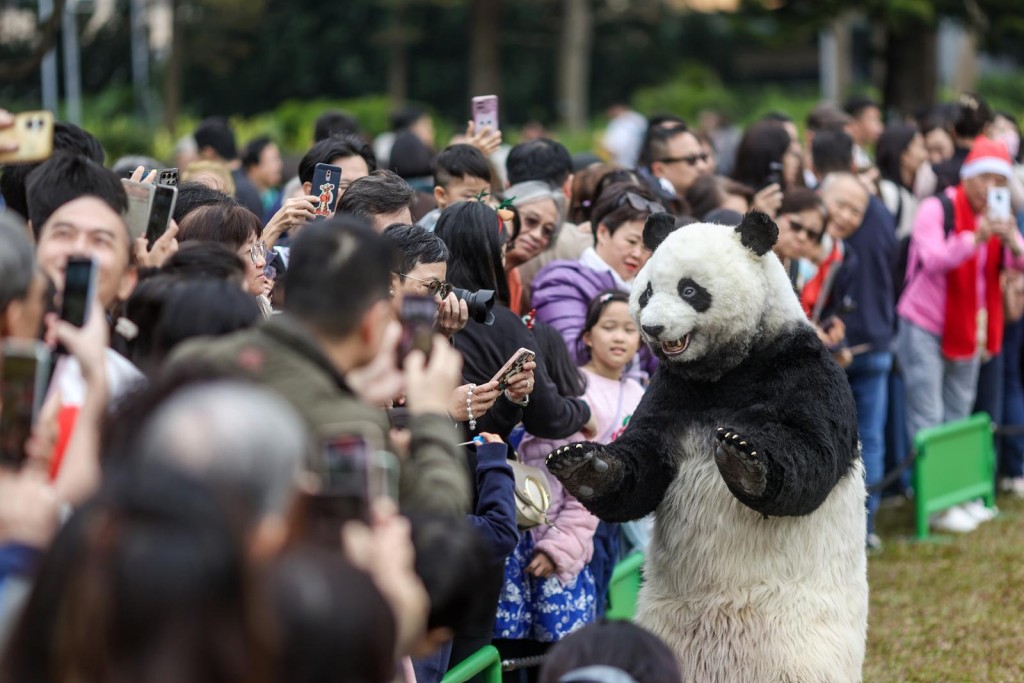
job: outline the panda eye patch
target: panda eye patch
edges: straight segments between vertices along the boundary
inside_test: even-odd
[[[690,278],[683,278],[678,282],[677,290],[681,298],[698,312],[705,312],[710,308],[712,301],[712,296],[707,290]]]
[[[645,307],[649,302],[653,295],[653,291],[650,283],[649,282],[646,288],[639,298],[639,304],[641,308]]]

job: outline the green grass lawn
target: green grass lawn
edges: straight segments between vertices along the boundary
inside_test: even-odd
[[[868,646],[863,679],[868,683],[911,682],[951,682],[990,683],[1024,681],[1024,500],[1004,495],[996,502],[1002,514],[966,536],[944,536],[922,543],[913,541],[913,504],[881,509],[877,519],[878,531],[886,545],[881,552],[869,557],[870,608]]]

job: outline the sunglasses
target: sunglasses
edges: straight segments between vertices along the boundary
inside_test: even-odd
[[[627,203],[636,211],[642,211],[650,213],[664,213],[666,210],[662,204],[650,201],[639,195],[633,192],[627,192],[620,197],[616,204],[617,208],[621,207]]]
[[[814,230],[794,220],[790,219],[789,223],[790,229],[796,233],[803,232],[809,240],[816,242],[820,242],[822,237],[823,232],[821,231]]]
[[[453,285],[449,282],[436,279],[427,280],[396,272],[395,274],[427,285],[427,291],[430,296],[439,295],[441,299],[446,299],[453,289]]]
[[[698,162],[708,162],[709,156],[707,152],[679,157],[672,157],[655,160],[666,164],[684,162],[690,166],[696,166]]]

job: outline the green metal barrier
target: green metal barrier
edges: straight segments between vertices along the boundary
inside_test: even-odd
[[[502,679],[501,659],[498,651],[494,646],[488,645],[479,650],[447,672],[443,678],[441,683],[465,683],[478,674],[482,673],[484,683],[501,683]]]
[[[609,605],[605,617],[610,620],[631,620],[635,614],[637,602],[637,598],[641,583],[641,570],[644,558],[642,552],[635,552],[621,560],[614,568],[609,587]]]
[[[928,519],[930,515],[956,505],[980,498],[991,508],[995,503],[995,470],[996,462],[991,420],[987,413],[978,413],[970,417],[919,432],[915,439],[916,458],[913,477],[916,515],[916,534],[918,539],[926,539],[929,533]]]

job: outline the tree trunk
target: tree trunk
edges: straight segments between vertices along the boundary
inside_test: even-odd
[[[557,101],[559,114],[570,132],[577,132],[586,128],[589,109],[589,85],[593,18],[590,0],[563,0],[562,34],[559,46],[558,86]]]
[[[388,93],[393,108],[397,108],[405,103],[408,91],[408,73],[407,38],[405,24],[407,0],[392,0],[392,23],[388,40],[390,57],[389,62]]]
[[[183,91],[184,29],[181,14],[180,0],[170,0],[171,14],[171,30],[170,53],[166,69],[166,75],[164,85],[164,124],[171,135],[172,139],[176,137],[176,124],[180,111]]]
[[[937,79],[937,32],[935,27],[922,23],[901,23],[902,30],[898,32],[890,30],[888,34],[886,54],[888,67],[885,80],[884,98],[886,110],[899,112],[906,115],[923,106],[930,106],[935,103]]]
[[[469,96],[492,95],[500,95],[501,83],[500,44],[499,40],[500,32],[501,0],[473,0],[471,9],[469,65]],[[468,102],[465,109],[469,113]],[[499,115],[499,123],[503,122]]]

